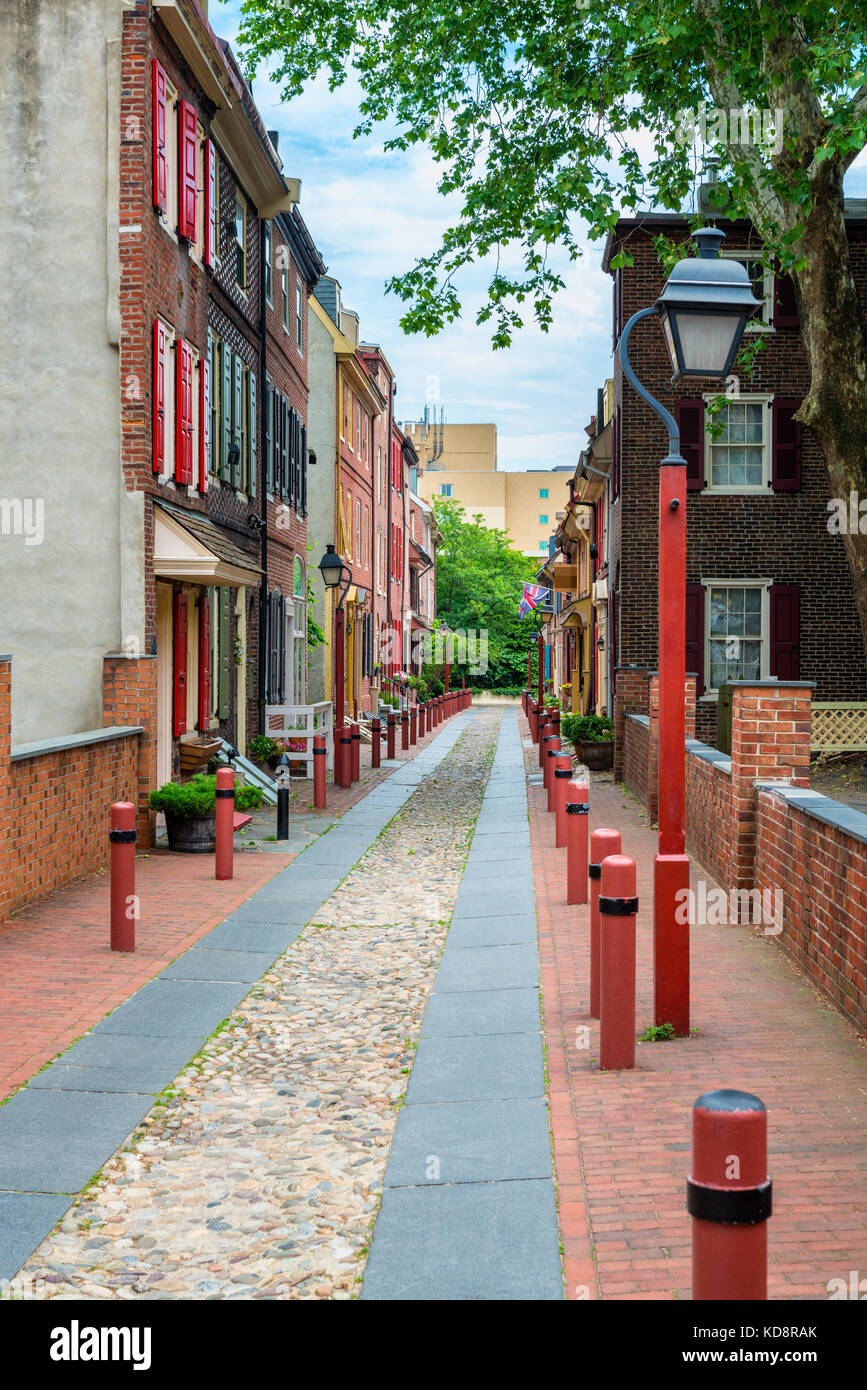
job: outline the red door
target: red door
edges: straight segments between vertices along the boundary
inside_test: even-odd
[[[173,696],[173,736],[178,737],[187,731],[186,719],[187,699],[187,640],[188,624],[187,595],[179,592],[174,594],[174,673]]]

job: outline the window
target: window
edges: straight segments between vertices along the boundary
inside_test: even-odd
[[[208,163],[208,142],[205,138],[203,128],[198,124],[196,147],[196,180],[197,184],[195,238],[190,247],[191,252],[200,264],[205,258],[205,243],[208,212],[208,198],[207,181],[209,176]]]
[[[381,445],[377,445],[376,462],[376,480],[377,500],[381,503],[383,499],[382,494],[382,450]]]
[[[362,504],[359,499],[356,503],[356,546],[355,553],[359,562],[363,564],[362,529]]]
[[[539,547],[540,551],[548,551],[548,540],[544,540],[539,542]]]
[[[370,516],[369,507],[365,504],[364,511],[364,563],[365,569],[370,569]]]
[[[440,484],[439,491],[439,495],[443,497],[452,497],[453,493],[453,484]]]
[[[342,422],[341,439],[345,442],[351,442],[351,426],[350,422],[351,400],[351,394],[346,385],[345,380],[342,376],[341,379],[342,411]]]
[[[540,488],[539,493],[539,497],[547,499],[549,495],[549,491],[548,488]]]
[[[153,363],[152,470],[158,481],[165,481],[175,476],[176,449],[176,378],[177,374],[174,329],[159,317],[153,324]]]
[[[210,395],[210,420],[208,462],[208,471],[214,477],[218,471],[218,453],[220,440],[219,433],[221,376],[219,366],[218,338],[209,331]]]
[[[281,276],[282,300],[282,314],[283,326],[287,333],[290,331],[290,306],[288,257],[285,248],[281,248],[282,255]]]
[[[766,399],[749,397],[725,402],[718,418],[720,428],[715,432],[708,427],[705,432],[706,474],[709,489],[727,492],[764,492],[769,479],[770,453],[766,421],[770,416]]]
[[[764,679],[768,669],[767,649],[768,619],[767,584],[760,581],[711,581],[706,587],[708,595],[707,657],[708,685],[714,692],[729,679]]]
[[[544,525],[548,523],[548,514],[540,514],[539,519],[539,523]]]
[[[236,193],[235,210],[236,273],[236,282],[239,289],[246,295],[247,285],[247,244],[246,205],[240,193]]]
[[[746,252],[723,252],[721,257],[738,260],[746,267],[755,297],[760,301],[760,306],[747,324],[745,331],[755,331],[763,329],[773,321],[773,303],[774,277],[772,269],[763,266],[760,255]]]
[[[165,205],[161,219],[164,228],[174,234],[178,224],[179,175],[178,134],[178,93],[167,78],[165,84],[165,179]]]
[[[383,577],[383,560],[384,540],[382,530],[378,528],[376,540],[376,584],[378,593],[382,593]]]
[[[304,297],[301,276],[296,272],[296,345],[299,352],[303,355],[303,327]]]
[[[264,274],[265,294],[267,302],[273,306],[273,230],[271,220],[266,220],[264,226]]]

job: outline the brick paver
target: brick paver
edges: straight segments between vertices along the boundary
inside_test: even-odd
[[[107,870],[91,875],[24,909],[0,927],[0,1099],[8,1096],[87,1030],[158,974],[167,964],[201,938],[290,861],[295,855],[247,850],[235,856],[235,877],[230,883],[214,881],[214,857],[177,854],[156,848],[136,858],[136,890],[142,904],[134,956],[111,952],[109,944],[109,876]],[[341,816],[395,769],[372,770],[370,746],[362,743],[360,753],[360,781],[347,790],[332,786],[329,773],[324,823]],[[312,783],[294,784],[293,814],[312,811]],[[403,754],[397,746],[397,759],[410,760],[435,737],[442,725]]]
[[[769,1111],[769,1169],[774,1181],[774,1213],[769,1224],[769,1295],[770,1299],[828,1299],[827,1281],[867,1267],[867,1070],[863,1046],[851,1027],[807,984],[772,940],[745,926],[692,928],[692,1037],[682,1040],[639,1044],[634,1071],[603,1074],[598,1067],[598,1024],[589,1020],[589,908],[565,906],[565,851],[553,848],[554,827],[540,787],[529,788],[550,1098],[567,1296],[612,1299],[690,1298],[691,1222],[685,1211],[685,1180],[690,1168],[691,1108],[699,1093],[729,1086],[758,1094]],[[636,858],[638,871],[637,1033],[652,1023],[652,869],[657,837],[639,803],[612,782],[595,776],[591,784],[591,828],[609,825],[622,830],[625,852]],[[526,755],[528,770],[537,771],[535,749]],[[590,1049],[583,1046],[582,1030],[591,1026]]]

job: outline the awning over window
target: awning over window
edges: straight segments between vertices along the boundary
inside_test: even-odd
[[[173,579],[204,585],[246,587],[256,586],[260,583],[262,571],[253,558],[230,540],[219,527],[202,515],[190,513],[168,504],[156,503],[154,510],[155,531],[154,538],[154,573],[158,578]]]
[[[589,626],[591,621],[591,601],[589,597],[575,599],[561,614],[561,627],[566,628],[583,628]]]

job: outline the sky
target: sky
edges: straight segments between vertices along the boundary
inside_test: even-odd
[[[547,469],[576,463],[596,401],[596,391],[611,374],[611,279],[600,270],[604,243],[582,239],[583,258],[558,265],[566,284],[554,302],[554,323],[546,335],[531,322],[513,336],[512,348],[495,352],[490,345],[491,324],[475,325],[475,313],[486,297],[487,271],[483,266],[468,268],[457,283],[463,306],[462,317],[433,338],[405,334],[399,324],[405,305],[384,290],[387,278],[410,268],[418,255],[432,252],[460,206],[437,193],[437,165],[420,144],[407,152],[384,152],[381,134],[355,140],[351,136],[357,120],[357,89],[351,79],[333,93],[321,77],[290,103],[281,103],[278,89],[263,72],[254,83],[254,96],[267,129],[277,129],[284,174],[302,180],[300,210],[329,271],[340,282],[344,307],[359,312],[361,339],[380,344],[398,376],[397,419],[418,419],[426,405],[445,411],[446,423],[493,422],[497,424],[500,469]],[[211,2],[211,26],[238,51],[240,1]],[[862,154],[846,180],[847,195],[867,197],[867,154]]]

